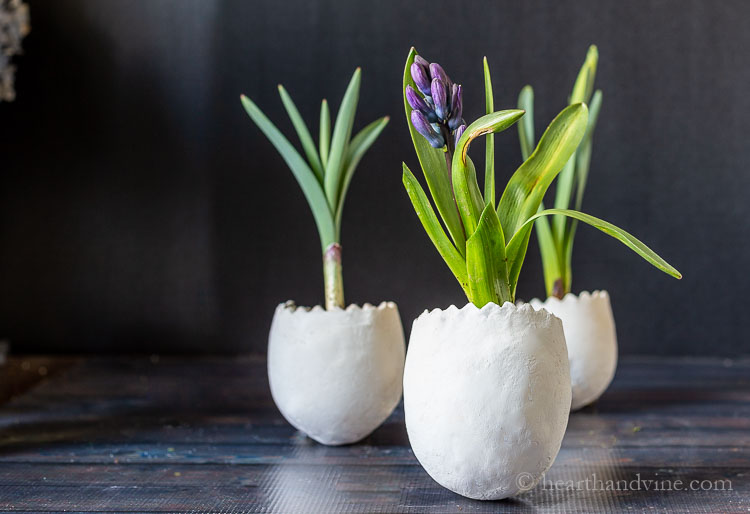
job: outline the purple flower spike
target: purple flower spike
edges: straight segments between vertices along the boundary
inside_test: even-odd
[[[430,95],[430,79],[427,68],[419,65],[418,63],[414,62],[410,68],[411,75],[418,89],[425,95]]]
[[[462,86],[453,84],[453,88],[451,102],[451,117],[448,122],[448,125],[451,130],[456,130],[462,123]]]
[[[455,144],[457,144],[460,138],[464,132],[466,128],[466,124],[462,124],[456,129],[455,134]]]
[[[441,80],[445,84],[452,87],[452,82],[443,69],[439,64],[435,63],[431,63],[429,66],[430,77],[433,79],[437,78]]]
[[[414,127],[429,143],[433,148],[441,148],[445,146],[445,142],[443,136],[437,132],[435,130],[428,121],[425,115],[416,109],[411,112],[411,122]]]
[[[436,77],[431,81],[431,94],[435,107],[435,113],[440,120],[447,120],[450,110],[450,99],[449,101],[446,85],[441,79]]]

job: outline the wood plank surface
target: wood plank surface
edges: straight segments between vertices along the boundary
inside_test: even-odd
[[[152,357],[11,357],[0,373],[4,404],[0,405],[0,512],[279,512],[283,513],[394,512],[419,513],[464,512],[750,512],[750,360],[624,358],[612,386],[598,403],[572,415],[560,454],[542,484],[510,501],[482,502],[462,498],[437,485],[418,464],[409,447],[400,406],[379,430],[358,445],[325,448],[289,427],[273,405],[267,386],[264,357],[194,358]]]

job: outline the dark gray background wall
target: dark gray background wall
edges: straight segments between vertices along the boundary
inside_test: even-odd
[[[579,229],[575,257],[575,291],[608,288],[613,299],[622,353],[739,355],[750,353],[748,306],[750,143],[749,3],[742,1],[434,1],[369,1],[31,0],[32,31],[19,64],[17,102],[0,106],[0,332],[12,339],[15,351],[114,352],[262,352],[275,303],[291,298],[304,305],[322,301],[322,283],[317,236],[306,204],[288,169],[240,108],[239,93],[248,93],[289,136],[293,135],[274,87],[283,82],[313,126],[322,96],[337,106],[353,68],[364,67],[358,126],[387,113],[392,122],[363,162],[351,188],[343,228],[347,301],[398,301],[407,333],[413,318],[424,309],[465,302],[460,289],[426,237],[400,184],[400,162],[416,166],[403,115],[400,82],[404,60],[411,44],[465,85],[466,118],[477,118],[483,108],[481,60],[486,53],[494,74],[496,107],[513,107],[520,87],[532,82],[537,94],[536,124],[543,127],[563,105],[589,43],[600,45],[599,85],[605,92],[584,211],[611,220],[638,235],[685,273],[681,283],[660,273],[613,240],[591,229]],[[520,162],[515,129],[496,137],[499,175],[506,179]],[[539,257],[534,240],[518,291],[525,298],[543,294]]]

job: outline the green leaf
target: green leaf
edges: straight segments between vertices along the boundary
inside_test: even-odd
[[[581,102],[585,103],[589,103],[593,89],[598,61],[598,50],[596,45],[591,45],[588,50],[587,55],[577,77],[569,100],[569,104],[573,104]]]
[[[581,102],[588,103],[591,97],[598,61],[598,51],[596,45],[590,45],[586,58],[579,72],[570,97],[570,105]],[[576,178],[577,172],[575,153],[566,165],[558,178],[557,182],[554,207],[558,209],[568,209],[575,184],[581,180]],[[566,218],[558,215],[553,221],[554,236],[560,244],[565,245],[566,233],[569,229]]]
[[[506,257],[508,264],[508,279],[511,293],[512,301],[515,301],[517,284],[528,247],[532,226],[530,223],[528,226],[524,225],[515,233],[506,246]]]
[[[602,94],[601,90],[597,90],[594,94],[589,105],[589,119],[586,133],[576,154],[576,171],[577,185],[575,210],[580,210],[588,176],[591,155],[593,135],[597,123],[602,101]],[[588,155],[581,155],[586,151]]]
[[[522,157],[524,161],[528,159],[532,152],[535,146],[534,121],[534,94],[533,89],[530,85],[526,85],[520,92],[518,100],[518,108],[527,112],[518,125],[519,135]]]
[[[354,73],[347,88],[338,111],[332,137],[330,149],[325,171],[325,192],[332,210],[336,211],[336,204],[341,186],[345,156],[352,129],[358,101],[361,78],[361,69],[357,68]]]
[[[403,183],[415,210],[422,224],[430,239],[460,284],[465,293],[469,295],[466,263],[463,257],[451,242],[442,227],[423,189],[405,163],[403,163]]]
[[[589,120],[586,133],[575,155],[576,161],[576,177],[577,187],[575,203],[575,210],[580,211],[588,177],[593,143],[593,135],[601,106],[602,96],[601,90],[597,90],[592,97],[589,109]],[[564,285],[565,291],[570,291],[572,286],[572,254],[575,235],[578,221],[573,219],[568,225],[562,244],[563,248],[561,252],[563,256],[565,265],[564,273],[560,274],[564,277]]]
[[[470,167],[467,163],[467,154],[470,143],[478,137],[504,130],[511,126],[524,115],[524,111],[515,109],[496,112],[483,116],[468,126],[457,143],[452,163],[452,180],[456,201],[466,234],[471,236],[476,228],[482,210],[476,205],[472,191],[474,187],[478,188],[476,177],[472,180]]]
[[[555,196],[554,207],[558,209],[568,209],[576,177],[576,154],[574,153],[565,165],[557,178]],[[553,234],[556,240],[560,242],[564,240],[567,219],[563,216],[558,216],[553,219]]]
[[[648,262],[658,269],[678,279],[682,278],[682,274],[642,242],[626,231],[610,223],[590,215],[573,210],[553,209],[548,209],[534,215],[524,224],[530,228],[532,222],[539,217],[553,215],[564,215],[578,220],[588,224],[611,236],[624,244],[639,255]]]
[[[553,295],[555,281],[562,278],[563,274],[561,270],[559,255],[556,247],[549,221],[546,217],[542,217],[536,220],[535,225],[537,237],[542,258],[542,262],[545,285],[547,296]],[[525,251],[522,256],[516,255],[516,260],[519,256],[522,261],[525,257]],[[544,204],[541,204],[539,209],[544,211]]]
[[[308,162],[322,184],[323,179],[323,168],[313,140],[306,125],[289,94],[280,83],[278,89],[282,102],[297,133],[307,158]]]
[[[314,173],[305,161],[277,128],[250,99],[242,94],[241,99],[243,106],[250,117],[278,151],[293,173],[303,192],[313,213],[321,241],[322,250],[332,243],[336,242],[333,216],[322,188]]]
[[[321,103],[319,133],[319,147],[321,162],[324,170],[327,164],[330,144],[330,113],[328,104],[326,99],[323,99]]]
[[[534,152],[515,172],[505,188],[498,207],[498,214],[506,236],[514,234],[537,210],[549,185],[576,149],[586,130],[588,111],[584,104],[575,104],[564,109],[551,123],[542,136]]]
[[[508,280],[508,272],[505,257],[505,243],[502,229],[493,204],[488,204],[483,210],[476,230],[467,241],[466,252],[466,263],[469,291],[469,300],[475,305],[480,308],[491,302],[501,305],[506,301],[512,301]]]
[[[485,166],[484,195],[484,202],[488,205],[495,205],[495,197],[494,156],[494,134],[489,134],[486,139]],[[484,69],[485,101],[485,114],[491,114],[494,110],[494,103],[492,86],[490,73],[486,56],[483,61]]]
[[[335,222],[337,237],[340,237],[342,215],[344,203],[348,188],[354,173],[361,159],[370,147],[379,136],[389,121],[389,117],[386,116],[371,123],[359,132],[352,140],[349,146],[345,162],[346,171],[344,177],[339,198],[337,202],[337,208],[335,218]]]
[[[407,122],[413,144],[430,192],[436,207],[456,247],[463,257],[465,250],[465,243],[466,237],[464,231],[454,199],[450,176],[447,166],[444,151],[431,147],[424,137],[415,130],[410,121],[411,108],[407,101],[405,93],[407,84],[416,89],[416,85],[411,77],[410,68],[418,52],[412,47],[406,61],[403,77],[402,88],[404,96],[403,100]]]

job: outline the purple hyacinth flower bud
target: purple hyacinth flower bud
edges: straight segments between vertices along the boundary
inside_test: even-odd
[[[420,95],[416,91],[411,85],[407,85],[406,90],[406,97],[409,104],[413,109],[416,109],[424,113],[426,113],[431,110]]]
[[[414,64],[415,63],[421,66],[426,70],[427,70],[428,72],[430,63],[420,55],[416,55],[414,60]]]
[[[448,122],[448,125],[451,130],[456,130],[462,123],[462,86],[453,84],[453,88],[451,102],[450,118]]]
[[[416,109],[412,111],[410,116],[412,124],[417,131],[426,139],[433,148],[441,148],[446,145],[443,136],[434,129],[428,121],[425,115]]]
[[[447,120],[450,110],[450,101],[448,97],[448,92],[445,83],[438,78],[434,78],[431,83],[431,94],[435,107],[435,112],[440,120]]]
[[[453,83],[440,65],[436,63],[430,63],[429,68],[430,78],[432,79],[439,78],[442,82],[450,87]]]
[[[466,128],[466,124],[462,124],[456,129],[455,134],[455,144],[457,144],[460,138],[464,132]]]
[[[418,89],[425,95],[430,95],[430,79],[427,68],[424,67],[415,62],[411,65],[410,69],[411,75]]]

